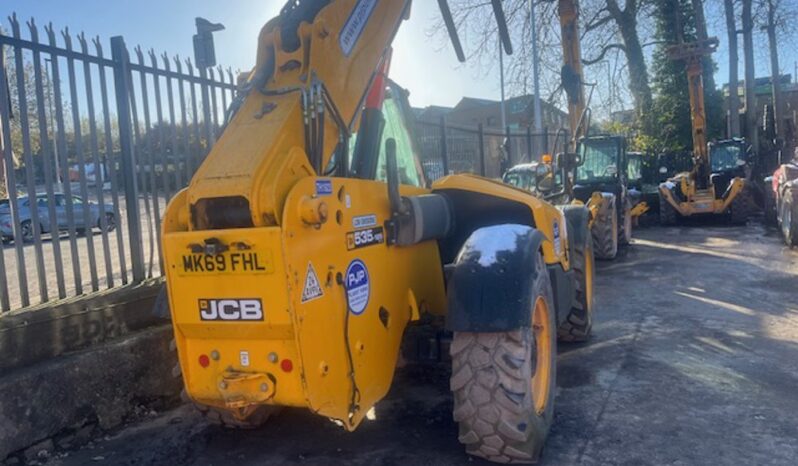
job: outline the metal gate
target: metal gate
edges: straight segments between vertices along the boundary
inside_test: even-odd
[[[0,257],[0,312],[139,282],[162,274],[159,226],[166,204],[173,194],[185,187],[213,144],[235,92],[233,72],[219,67],[198,71],[189,60],[135,48],[133,60],[122,37],[111,38],[109,59],[99,39],[44,27],[46,40],[40,40],[39,29],[32,19],[26,23],[27,37],[23,38],[20,22],[14,14],[10,19],[11,35],[0,32],[0,143],[6,191],[0,200],[0,231],[4,240]]]

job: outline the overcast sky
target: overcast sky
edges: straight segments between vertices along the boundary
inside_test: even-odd
[[[194,17],[201,16],[225,25],[228,29],[215,35],[218,61],[235,69],[248,70],[253,64],[259,29],[285,4],[283,0],[7,0],[2,0],[4,17],[14,11],[24,20],[34,17],[39,25],[52,21],[58,29],[68,26],[72,32],[85,31],[88,36],[99,35],[106,47],[111,36],[123,35],[129,47],[137,45],[187,57],[192,55],[192,36],[194,32]],[[411,103],[416,106],[437,105],[454,105],[463,96],[499,99],[498,66],[486,72],[458,63],[450,46],[437,37],[432,40],[428,35],[438,18],[437,2],[430,0],[418,0],[414,2],[412,18],[403,25],[395,42],[392,78],[411,91]],[[715,56],[718,66],[717,83],[726,83],[727,72],[725,41],[725,26],[721,12],[708,8],[707,15],[711,34],[717,34],[721,41],[721,49]],[[795,61],[798,57],[798,47],[791,45],[782,49],[782,72],[792,73]],[[770,74],[766,47],[757,47],[757,77]],[[588,81],[592,72],[602,72],[598,70],[588,70]],[[23,34],[27,38],[26,27]]]

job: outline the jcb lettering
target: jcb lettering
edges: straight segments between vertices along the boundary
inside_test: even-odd
[[[200,316],[202,321],[264,321],[264,315],[262,307],[262,303],[260,299],[200,299],[199,304]]]

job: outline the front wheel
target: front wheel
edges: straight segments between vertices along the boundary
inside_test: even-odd
[[[677,211],[664,196],[660,192],[659,197],[659,214],[660,224],[663,226],[671,226],[676,224],[677,220]]]
[[[584,245],[578,245],[574,248],[573,261],[573,268],[575,276],[575,298],[573,306],[570,310],[568,315],[558,329],[558,338],[564,342],[580,342],[588,340],[592,331],[593,317],[593,291],[594,269],[594,257],[591,239],[587,238]]]
[[[784,192],[781,204],[780,221],[781,230],[784,241],[789,246],[794,246],[798,245],[798,223],[793,221],[793,217],[798,215],[798,209],[793,199],[793,195],[792,190],[789,189]]]
[[[459,423],[459,441],[465,445],[467,453],[500,463],[532,463],[539,458],[553,419],[556,371],[556,328],[551,285],[548,273],[539,273],[532,288],[531,327],[508,332],[488,333],[455,332],[451,345],[452,367],[451,389],[454,396],[454,420]],[[539,252],[537,258],[539,269],[545,271],[545,264]]]
[[[730,207],[730,211],[731,223],[737,225],[745,225],[747,222],[749,217],[753,210],[753,206],[754,202],[751,190],[748,186],[744,186],[742,190],[737,195],[733,200]]]
[[[595,257],[600,259],[611,260],[617,256],[619,239],[618,212],[615,205],[616,200],[612,198],[607,206],[602,206],[592,226],[591,231],[593,242]]]

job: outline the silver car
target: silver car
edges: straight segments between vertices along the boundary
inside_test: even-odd
[[[102,228],[101,218],[105,218],[105,231],[113,231],[117,225],[117,220],[112,206],[104,204],[100,205],[94,202],[85,202],[82,198],[72,195],[72,206],[74,225],[77,232],[81,234],[93,231],[94,228]],[[52,225],[50,220],[47,195],[43,194],[37,195],[36,200],[41,233],[51,233],[56,237],[60,231],[68,230],[67,204],[69,199],[66,195],[59,193],[54,195],[56,225]],[[23,241],[29,242],[34,240],[34,230],[29,197],[20,197],[18,201],[21,232]],[[8,200],[0,200],[0,234],[4,240],[10,240],[14,238],[12,218]],[[84,211],[87,207],[89,211],[89,225],[85,224]]]

